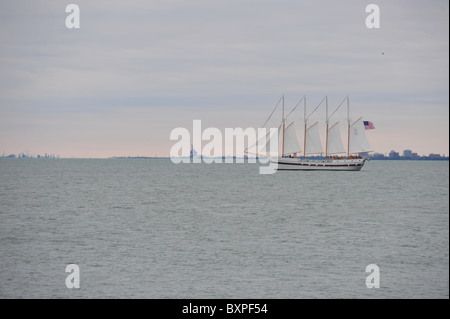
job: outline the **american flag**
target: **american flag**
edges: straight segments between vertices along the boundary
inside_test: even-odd
[[[366,130],[368,130],[375,129],[375,128],[372,122],[368,121],[363,121],[365,129]]]

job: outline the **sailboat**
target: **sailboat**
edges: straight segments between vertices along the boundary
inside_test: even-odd
[[[281,156],[271,162],[278,164],[277,170],[322,170],[345,171],[360,171],[368,159],[360,156],[363,153],[373,152],[367,140],[362,116],[353,122],[350,119],[350,105],[348,96],[330,116],[328,113],[328,97],[323,98],[326,102],[326,127],[325,150],[323,150],[320,138],[319,122],[310,123],[311,116],[317,109],[322,104],[323,100],[311,114],[307,115],[306,108],[306,96],[303,97],[304,108],[303,149],[301,148],[295,127],[295,120],[288,124],[286,119],[284,110],[284,95],[282,98],[282,118],[281,131],[282,137]],[[340,134],[339,121],[332,123],[331,118],[342,105],[346,100],[347,104],[347,150],[344,146]],[[323,155],[320,159],[310,157]]]

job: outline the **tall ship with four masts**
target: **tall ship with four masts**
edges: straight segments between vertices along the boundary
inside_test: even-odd
[[[372,151],[366,137],[365,131],[367,127],[367,123],[370,123],[370,129],[374,128],[371,122],[363,121],[362,116],[352,122],[350,118],[350,106],[349,99],[347,96],[336,109],[330,115],[328,111],[328,97],[325,97],[319,105],[307,116],[306,95],[286,117],[284,109],[284,95],[282,98],[282,121],[280,126],[281,144],[281,152],[282,156],[271,162],[278,163],[278,170],[323,170],[346,171],[359,171],[364,165],[368,158],[361,157],[361,154],[366,154]],[[303,147],[300,145],[295,122],[288,120],[290,114],[300,105],[303,100],[304,121],[303,126]],[[326,104],[325,131],[325,150],[323,149],[320,137],[319,121],[311,121],[311,116],[325,100]],[[347,109],[347,121],[346,126],[347,130],[346,147],[342,141],[340,129],[340,122],[332,119],[333,115],[337,112],[346,101]]]

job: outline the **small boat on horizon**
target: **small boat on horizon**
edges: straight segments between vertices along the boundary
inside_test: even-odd
[[[306,111],[306,96],[304,96],[294,109],[285,117],[284,94],[281,99],[282,101],[282,120],[279,126],[279,133],[281,136],[281,156],[270,161],[278,165],[277,170],[306,170],[310,171],[315,170],[338,171],[357,171],[361,170],[368,158],[361,155],[372,152],[365,133],[365,129],[374,129],[373,123],[367,121],[363,121],[363,117],[359,117],[356,121],[350,121],[350,108],[348,95],[330,116],[328,113],[328,97],[326,96],[318,106],[308,115]],[[346,100],[347,104],[347,149],[343,145],[340,132],[339,121],[336,121],[330,126],[331,118],[339,109]],[[319,122],[310,123],[311,116],[325,100],[326,104],[326,118],[325,122],[326,126],[325,151],[323,150],[320,137]],[[300,104],[303,100],[303,112],[304,110],[303,149],[300,145],[295,126],[295,121],[288,121],[288,118]],[[266,123],[273,114],[280,101],[279,101]],[[321,155],[321,159],[316,157]]]

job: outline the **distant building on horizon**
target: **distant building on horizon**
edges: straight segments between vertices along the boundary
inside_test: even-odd
[[[431,153],[428,155],[429,159],[440,159],[443,157],[439,154]]]
[[[193,159],[193,157],[196,157],[198,153],[197,152],[193,147],[193,145],[191,145],[190,155],[190,159]]]
[[[400,157],[399,153],[393,150],[391,150],[391,152],[389,154],[389,158],[394,159],[398,159]]]
[[[413,154],[412,150],[407,149],[403,151],[403,157],[408,159],[412,158]]]
[[[368,156],[372,159],[377,160],[448,160],[450,159],[444,155],[446,154],[440,155],[442,154],[430,153],[428,156],[426,155],[421,156],[417,153],[412,151],[412,150],[408,149],[404,150],[402,155],[394,150],[391,150],[388,155],[387,155],[380,153],[374,153]]]
[[[370,158],[377,160],[382,160],[386,158],[384,154],[382,153],[374,153],[370,155]]]

